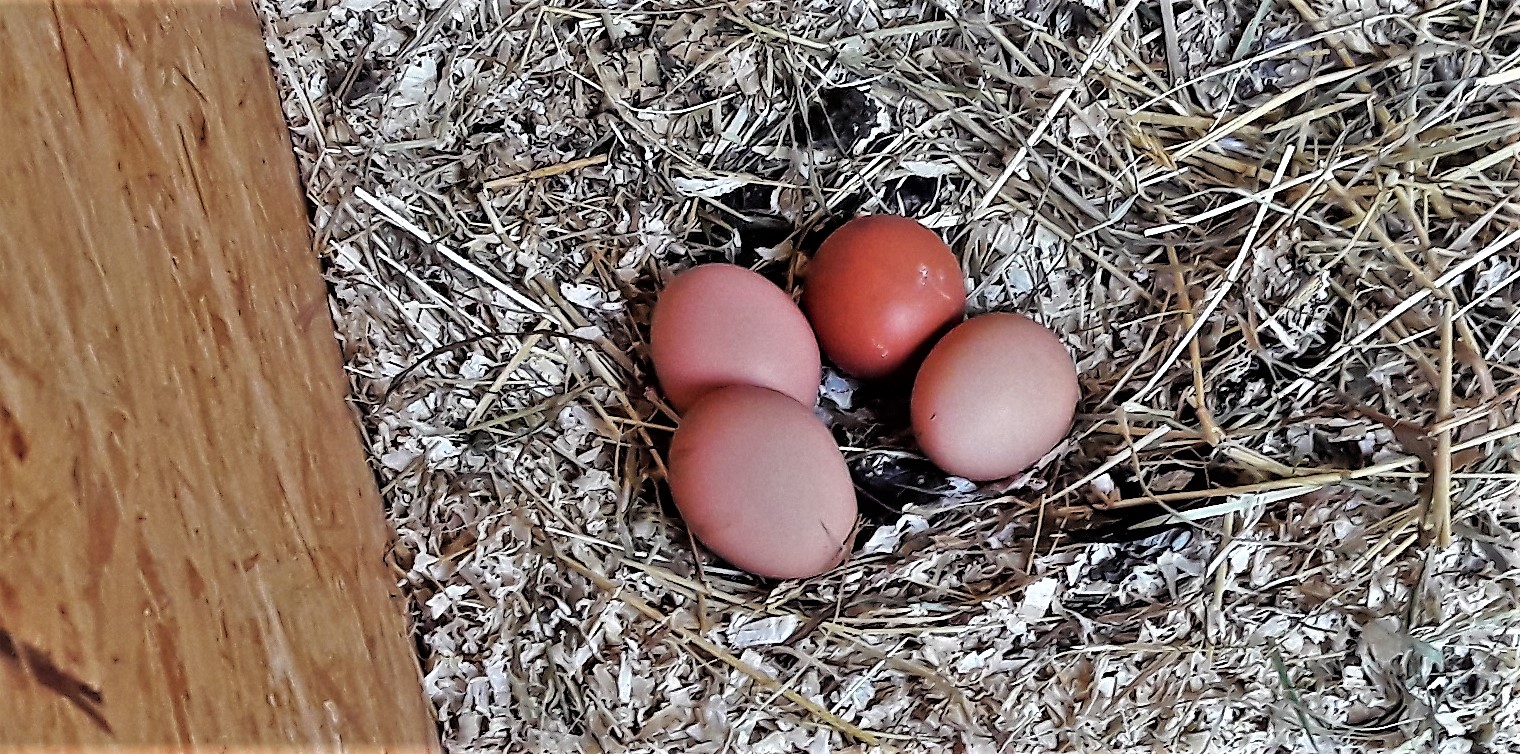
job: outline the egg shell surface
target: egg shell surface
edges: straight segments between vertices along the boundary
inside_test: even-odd
[[[668,400],[678,410],[684,410],[707,392],[726,385],[745,384],[774,389],[808,406],[815,405],[821,374],[820,350],[808,321],[787,293],[759,274],[741,266],[719,263],[700,265],[676,275],[658,297],[651,319],[650,349],[656,376]]]
[[[668,459],[668,480],[674,501],[692,534],[713,552],[735,566],[760,576],[783,579],[813,577],[838,565],[848,553],[857,510],[854,487],[844,459],[829,430],[808,407],[776,391],[738,384],[709,392],[684,415],[672,439]]]
[[[1054,333],[1025,316],[1009,313],[994,313],[971,318],[946,334],[926,357],[915,379],[911,400],[911,421],[919,445],[929,459],[946,472],[975,481],[1000,479],[1026,470],[1059,443],[1069,430],[1080,394],[1076,370],[1069,352]]]
[[[853,219],[827,237],[809,264],[800,304],[814,328],[823,354],[846,372],[861,379],[880,379],[897,375],[920,360],[934,340],[963,318],[966,304],[965,284],[957,259],[938,234],[909,217],[891,215],[873,215]]]

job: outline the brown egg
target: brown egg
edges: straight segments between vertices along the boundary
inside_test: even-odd
[[[758,575],[775,578],[807,578],[836,567],[848,553],[857,510],[853,484],[842,455],[829,431],[809,407],[770,389],[742,385],[722,388],[707,394],[686,412],[672,440],[668,460],[669,484],[675,502],[691,532],[712,551],[735,566]]]
[[[928,458],[947,472],[976,481],[999,479],[1027,469],[1058,444],[1069,430],[1079,398],[1077,374],[1070,354],[1055,334],[1027,317],[1008,313],[996,313],[971,318],[945,335],[934,347],[917,372],[911,399],[911,421],[919,444]]]
[[[656,376],[671,404],[680,411],[707,392],[731,384],[747,384],[774,389],[810,407],[815,404],[821,375],[820,352],[809,323],[788,294],[757,273],[739,266],[727,264],[706,264],[678,274],[661,293],[653,310],[651,326],[651,353]]]
[[[966,301],[965,285],[958,262],[946,244],[932,231],[909,217],[876,214],[851,220],[828,237],[809,263],[801,304],[815,330],[823,354],[848,374],[867,379],[888,377],[907,369],[922,357],[934,340],[963,318]]]

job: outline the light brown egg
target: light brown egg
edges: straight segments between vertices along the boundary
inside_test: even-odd
[[[673,437],[668,458],[669,483],[674,501],[691,532],[713,552],[735,566],[758,575],[775,578],[804,578],[821,574],[839,564],[848,553],[857,510],[853,484],[844,459],[828,429],[808,407],[778,392],[753,386],[729,386],[708,393],[685,413]]]
[[[911,399],[911,424],[924,455],[948,473],[978,481],[1001,479],[1029,468],[1061,441],[1070,427],[1080,394],[1073,358],[1054,333],[1025,316],[1008,313],[996,313],[971,318],[950,331],[934,346],[917,373]]]
[[[744,267],[727,264],[704,264],[678,274],[659,296],[652,315],[650,343],[652,360],[659,384],[675,409],[683,410],[707,392],[726,385],[745,384],[774,389],[810,407],[815,404],[821,375],[820,352],[810,325],[788,294],[760,275]]]
[[[957,259],[936,233],[908,216],[874,215],[853,219],[827,237],[809,263],[801,304],[815,330],[823,353],[842,370],[861,379],[880,379],[908,373],[938,337],[963,318],[966,301],[965,283]]]

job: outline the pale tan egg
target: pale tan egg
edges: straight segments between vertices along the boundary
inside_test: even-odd
[[[650,340],[651,355],[657,379],[669,402],[680,411],[709,391],[728,385],[745,384],[773,389],[809,406],[815,404],[821,375],[820,352],[812,330],[804,315],[787,293],[756,272],[740,266],[722,263],[701,265],[676,275],[657,299],[652,316]]]
[[[669,485],[677,507],[693,535],[722,559],[753,574],[774,578],[802,578],[816,576],[837,566],[849,552],[857,511],[854,486],[842,454],[828,428],[816,417],[812,409],[779,392],[740,384],[708,392],[685,413],[672,440],[668,458]]]
[[[1070,353],[1054,333],[1025,316],[1009,313],[993,313],[972,318],[952,329],[934,346],[917,371],[911,399],[911,420],[918,443],[928,458],[947,472],[979,482],[998,479],[1024,471],[1057,445],[1069,431],[1079,397],[1077,373]]]

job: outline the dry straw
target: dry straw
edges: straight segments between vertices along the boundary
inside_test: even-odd
[[[1520,748],[1520,577],[1516,399],[1520,392],[1520,172],[1520,16],[1508,3],[1312,0],[1218,4],[939,0],[541,3],[498,0],[260,0],[346,359],[396,538],[391,561],[409,599],[426,684],[451,751],[1197,751],[1505,751]],[[1070,441],[1023,478],[979,490],[941,477],[916,459],[891,401],[836,377],[823,397],[867,500],[855,558],[811,583],[763,584],[700,553],[663,497],[660,449],[676,419],[652,389],[643,338],[650,300],[672,268],[730,258],[795,287],[820,234],[854,212],[910,212],[938,230],[962,256],[975,308],[1024,310],[1059,332],[1079,358],[1086,400]]]

